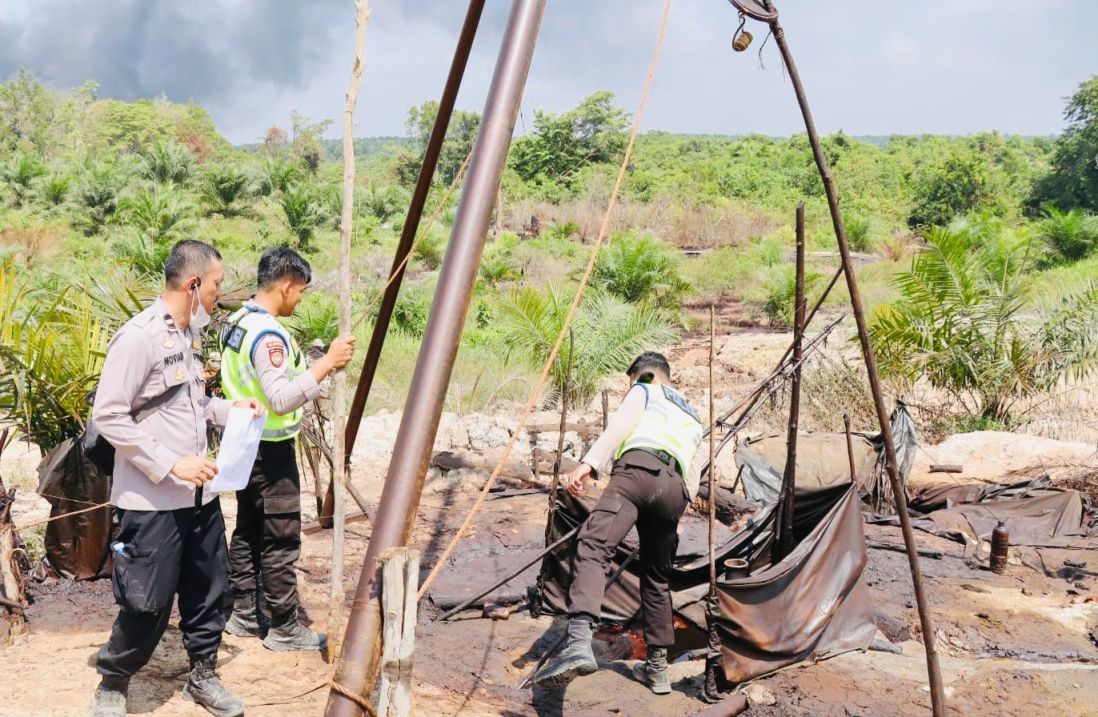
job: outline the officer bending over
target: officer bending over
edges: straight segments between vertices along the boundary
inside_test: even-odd
[[[272,650],[313,650],[325,647],[326,637],[299,624],[295,566],[300,553],[300,483],[294,440],[300,429],[304,405],[320,393],[319,382],[351,361],[355,342],[353,336],[335,340],[326,354],[309,368],[297,343],[276,317],[289,317],[294,311],[311,281],[311,267],[305,259],[288,247],[269,249],[258,262],[258,293],[229,318],[222,336],[221,381],[226,397],[257,400],[269,409],[257,456],[248,486],[237,493],[237,524],[232,536],[229,558],[235,609],[226,629],[235,636],[261,636],[260,613],[257,606],[257,589],[260,585],[272,619],[262,645]]]
[[[567,480],[567,490],[576,497],[583,492],[585,482],[613,457],[610,482],[579,532],[568,599],[568,642],[561,654],[534,677],[538,685],[562,688],[577,676],[594,673],[598,668],[591,647],[592,626],[601,614],[608,565],[617,547],[635,525],[639,535],[643,634],[648,645],[647,660],[634,671],[634,676],[658,695],[671,692],[667,664],[667,648],[674,643],[669,577],[678,542],[677,529],[682,513],[698,491],[703,426],[696,411],[670,385],[670,365],[664,356],[648,351],[637,358],[627,371],[631,385],[619,409],[611,416],[606,429]]]
[[[223,687],[215,672],[217,654],[230,606],[224,520],[216,493],[203,494],[202,485],[214,478],[217,468],[207,457],[207,423],[224,426],[232,401],[205,396],[201,335],[220,292],[223,271],[220,253],[205,243],[186,239],[173,246],[165,265],[165,289],[153,305],[131,318],[109,342],[91,416],[97,431],[116,449],[111,499],[121,527],[112,549],[114,554],[113,591],[120,610],[107,643],[98,652],[95,666],[103,678],[94,696],[92,717],[124,717],[129,679],[147,662],[167,627],[174,597],[178,594],[180,630],[192,666],[182,695],[220,717],[243,715],[244,703]],[[262,415],[263,407],[253,399],[236,401]],[[134,417],[143,407],[155,409],[141,420]]]

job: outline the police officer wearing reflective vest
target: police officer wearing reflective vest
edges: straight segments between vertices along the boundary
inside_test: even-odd
[[[262,636],[261,613],[257,604],[257,588],[261,587],[263,599],[270,612],[270,625],[262,644],[270,650],[316,650],[326,646],[326,637],[305,627],[298,620],[299,603],[295,567],[301,544],[300,479],[296,461],[295,438],[300,430],[304,404],[320,395],[320,383],[332,372],[347,365],[354,353],[354,337],[335,339],[327,353],[310,367],[295,340],[277,318],[291,316],[311,281],[311,266],[296,251],[283,246],[265,251],[258,264],[258,293],[229,318],[222,334],[221,384],[226,397],[256,399],[268,409],[259,449],[248,485],[237,493],[237,520],[229,551],[230,575],[235,608],[225,630],[236,636]]]
[[[90,421],[116,451],[110,500],[119,521],[119,531],[111,547],[114,561],[113,592],[120,609],[108,642],[99,650],[94,664],[103,678],[93,697],[92,717],[125,717],[129,680],[149,659],[168,625],[174,599],[178,594],[179,626],[191,667],[182,695],[220,717],[243,715],[245,704],[222,685],[215,671],[217,654],[231,603],[223,516],[217,494],[202,491],[203,485],[214,478],[218,468],[207,458],[207,424],[224,425],[233,402],[205,395],[201,334],[217,299],[224,274],[220,254],[209,244],[187,239],[173,246],[164,267],[165,287],[158,300],[125,323],[108,344]],[[243,397],[236,405],[263,412],[260,402]]]
[[[609,483],[578,534],[568,598],[568,642],[562,653],[534,676],[538,685],[562,688],[577,676],[592,674],[598,669],[591,645],[593,624],[599,620],[609,563],[619,544],[635,525],[640,539],[640,586],[644,636],[648,646],[647,659],[634,670],[634,676],[658,695],[671,692],[667,664],[667,648],[674,643],[669,577],[678,542],[677,529],[682,513],[698,491],[703,431],[699,415],[670,384],[670,365],[663,355],[646,351],[627,370],[631,385],[618,410],[610,417],[606,429],[567,480],[566,488],[574,496],[582,494],[587,479],[598,477],[598,471],[613,458]]]

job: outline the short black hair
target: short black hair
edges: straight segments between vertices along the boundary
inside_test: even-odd
[[[257,283],[259,288],[264,288],[276,281],[289,277],[305,284],[310,284],[312,277],[311,266],[300,254],[291,248],[283,246],[269,249],[259,259]]]
[[[177,242],[171,249],[164,266],[164,275],[166,285],[172,288],[179,288],[180,282],[189,276],[202,276],[206,274],[214,262],[223,260],[220,254],[212,245],[196,240],[188,239]]]
[[[644,383],[651,382],[655,371],[660,371],[669,381],[671,376],[671,368],[668,359],[660,353],[648,351],[639,355],[625,372],[630,378],[637,376],[637,381]]]

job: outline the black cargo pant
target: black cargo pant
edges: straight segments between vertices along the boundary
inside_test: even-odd
[[[568,606],[571,617],[586,616],[596,621],[600,616],[609,565],[616,549],[635,524],[638,531],[640,546],[639,556],[641,601],[645,639],[650,646],[668,647],[674,643],[669,576],[678,545],[677,526],[689,500],[676,463],[668,463],[647,451],[631,450],[614,462],[609,484],[579,532],[574,559],[573,579],[569,591]]]
[[[232,590],[235,595],[254,593],[261,584],[263,598],[270,611],[272,626],[281,626],[297,616],[298,600],[295,564],[299,556],[301,543],[300,480],[296,460],[295,439],[282,441],[261,441],[248,485],[245,489],[237,492],[237,522],[231,541],[229,558]]]
[[[120,521],[120,531],[116,540],[124,545],[122,554],[114,552],[113,592],[120,607],[109,641],[97,652],[96,667],[100,674],[113,677],[130,677],[146,664],[168,625],[173,599],[177,593],[184,646],[192,660],[217,656],[226,620],[231,612],[231,594],[229,590],[224,521],[219,502],[216,498],[203,507],[161,511],[116,510]]]

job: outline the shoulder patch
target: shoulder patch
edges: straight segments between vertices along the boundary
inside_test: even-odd
[[[150,308],[142,311],[131,318],[130,323],[136,327],[143,328],[149,325],[155,316],[155,312]]]
[[[699,415],[693,407],[688,403],[675,391],[664,385],[662,385],[664,397],[692,417],[696,422],[702,423]]]
[[[285,345],[281,340],[273,339],[268,339],[265,343],[265,347],[267,351],[270,362],[276,368],[280,368],[284,362],[286,349]]]
[[[223,339],[223,344],[227,347],[235,351],[239,352],[246,333],[245,329],[239,326],[231,326],[227,332],[227,334]]]

